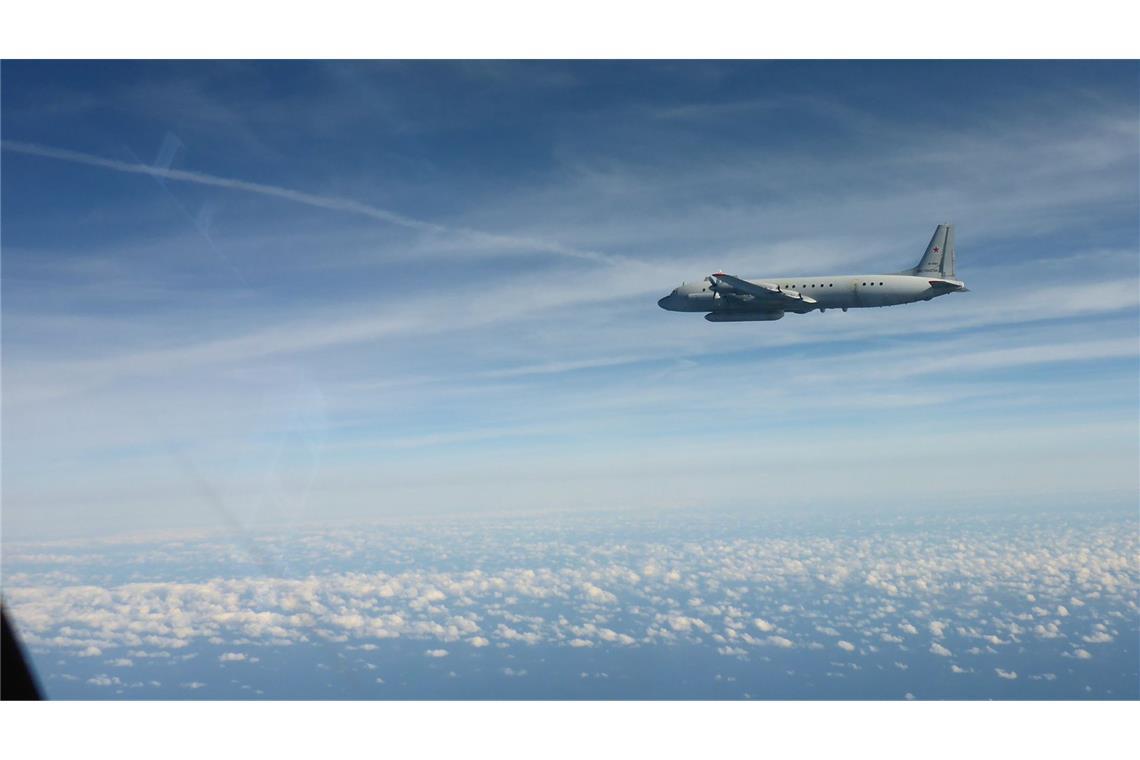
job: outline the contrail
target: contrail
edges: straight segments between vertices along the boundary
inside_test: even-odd
[[[623,258],[599,252],[580,250],[552,242],[511,235],[491,233],[464,227],[453,227],[418,219],[349,199],[318,195],[288,188],[224,177],[198,172],[153,166],[142,163],[121,161],[67,149],[3,139],[0,144],[4,150],[22,154],[54,159],[127,173],[147,175],[173,181],[186,182],[267,196],[324,209],[360,215],[379,221],[424,232],[455,233],[485,243],[498,244],[513,248],[528,248],[554,254],[608,264],[620,263]]]

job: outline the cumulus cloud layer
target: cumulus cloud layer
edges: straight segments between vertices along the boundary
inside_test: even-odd
[[[589,522],[575,519],[547,534],[522,520],[476,529],[476,523],[367,527],[256,537],[257,544],[271,556],[305,558],[287,574],[229,573],[177,581],[162,578],[236,566],[235,548],[208,538],[81,547],[65,544],[13,546],[5,555],[5,593],[33,651],[86,659],[101,657],[114,668],[193,656],[196,646],[215,645],[217,663],[256,667],[256,649],[312,644],[376,652],[395,639],[419,642],[416,653],[430,660],[542,647],[585,653],[620,648],[698,646],[734,660],[772,660],[826,649],[842,660],[828,676],[846,678],[886,656],[885,665],[904,674],[914,657],[927,657],[949,672],[966,675],[988,671],[1008,681],[1017,677],[1009,659],[1019,646],[1039,645],[1072,663],[1113,652],[1114,641],[1136,638],[1137,534],[1111,521],[1077,529],[1058,518],[1048,525],[1036,519],[1018,522],[984,518],[925,520],[921,528],[857,534],[764,528],[691,540],[687,522],[671,533],[638,528],[639,539],[597,539]],[[136,580],[97,582],[117,563],[129,562]],[[120,687],[113,674],[100,674],[89,685]],[[403,558],[384,569],[369,567],[378,557]],[[1064,616],[1058,601],[1086,600]],[[1033,683],[1049,683],[1043,675],[1030,673]]]

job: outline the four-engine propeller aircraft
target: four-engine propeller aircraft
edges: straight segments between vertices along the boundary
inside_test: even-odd
[[[712,322],[770,321],[782,318],[786,312],[805,313],[815,310],[881,307],[929,300],[948,293],[967,292],[965,284],[955,278],[955,253],[953,225],[943,224],[938,226],[920,262],[914,267],[899,273],[813,277],[793,277],[746,280],[719,271],[696,283],[684,283],[657,303],[664,310],[686,312],[707,312],[705,319]]]

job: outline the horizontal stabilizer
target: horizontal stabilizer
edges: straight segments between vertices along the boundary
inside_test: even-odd
[[[931,287],[937,289],[949,291],[953,291],[968,292],[968,290],[961,282],[946,280],[935,280],[933,279],[928,281]]]

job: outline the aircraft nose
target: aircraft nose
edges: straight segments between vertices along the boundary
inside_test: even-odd
[[[664,310],[677,310],[676,300],[677,296],[676,290],[668,295],[658,300],[657,305]]]

